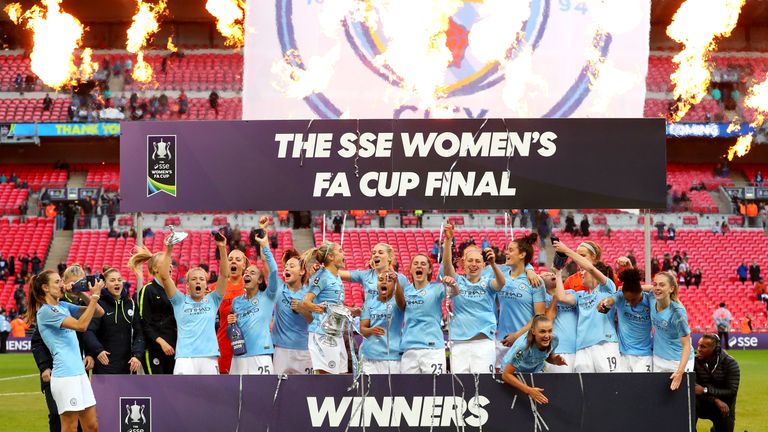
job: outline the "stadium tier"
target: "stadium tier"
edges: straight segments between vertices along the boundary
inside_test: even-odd
[[[738,328],[747,313],[752,314],[754,328],[765,328],[768,324],[765,305],[757,300],[750,283],[744,284],[737,281],[736,268],[743,260],[749,263],[754,257],[763,268],[768,264],[764,253],[768,248],[768,238],[761,231],[732,231],[726,235],[715,234],[706,230],[679,230],[676,241],[658,240],[653,232],[652,245],[655,257],[661,258],[664,253],[687,252],[691,269],[701,268],[703,273],[701,286],[681,287],[680,296],[688,311],[691,328],[713,330],[712,313],[720,302],[726,302],[734,315],[734,327]],[[434,243],[439,237],[438,230],[418,229],[350,229],[344,233],[344,246],[347,269],[367,269],[371,249],[379,242],[389,243],[394,248],[401,272],[406,272],[411,259],[416,254],[430,253]],[[596,241],[603,249],[603,262],[614,264],[617,257],[626,255],[629,250],[633,250],[638,262],[638,267],[643,268],[642,246],[644,242],[642,230],[614,230],[609,238],[601,231],[587,237],[575,237],[562,232],[557,232],[561,239],[572,247],[585,240]],[[456,235],[456,245],[471,237],[479,245],[485,237],[495,246],[503,248],[506,238],[503,230],[457,230]],[[363,302],[363,293],[360,284],[345,283],[346,304],[360,306]],[[340,235],[329,231],[326,235],[326,241],[340,242]],[[321,244],[323,237],[321,231],[315,231],[315,244]],[[515,237],[521,236],[528,231],[515,229]],[[435,263],[432,274],[437,275],[438,267]]]
[[[14,218],[11,222],[6,218],[0,218],[0,251],[6,260],[11,256],[15,257],[15,263],[16,272],[20,271],[21,265],[19,259],[26,254],[32,257],[36,251],[40,258],[44,260],[51,242],[54,227],[52,219],[29,217],[25,223],[21,223],[19,218]],[[13,293],[16,287],[12,277],[4,281],[0,280],[0,306],[6,309],[15,308]]]
[[[63,187],[66,185],[68,174],[66,170],[61,169],[57,169],[49,165],[39,164],[0,164],[0,176],[6,175],[8,182],[14,173],[20,182],[28,184],[30,189],[35,192],[44,187]]]
[[[7,214],[18,215],[20,206],[26,201],[30,190],[22,188],[17,188],[14,184],[8,183],[4,183],[0,185],[0,215]]]
[[[114,266],[119,269],[123,278],[131,283],[131,294],[136,290],[136,276],[127,266],[128,259],[136,245],[136,239],[130,237],[126,238],[114,238],[108,237],[108,232],[103,230],[79,230],[75,232],[67,263],[78,263],[84,267],[89,267],[95,272],[100,273],[103,266]],[[178,281],[180,269],[183,272],[202,263],[210,265],[210,270],[218,272],[215,257],[215,244],[210,231],[200,230],[188,231],[189,237],[174,249],[174,277]],[[280,258],[284,250],[293,247],[290,231],[278,231],[278,249],[274,252],[281,272],[282,264]],[[144,244],[153,252],[164,250],[163,240],[168,233],[157,233],[152,237],[144,238]],[[254,251],[253,247],[247,247],[247,254],[253,263]],[[145,271],[144,280],[149,280],[148,275]],[[244,229],[243,232],[246,239],[248,231]]]

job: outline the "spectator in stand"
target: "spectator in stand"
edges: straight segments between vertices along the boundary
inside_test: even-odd
[[[12,254],[8,259],[8,272],[9,276],[15,276],[16,273],[15,268],[15,258]]]
[[[722,233],[721,228],[721,224],[717,222],[716,221],[714,225],[712,228],[712,233],[715,234],[720,234]]]
[[[753,259],[753,263],[749,266],[749,276],[750,280],[753,284],[762,278],[760,276],[761,271],[756,259]]]
[[[377,213],[378,215],[379,224],[379,228],[385,228],[386,217],[388,212],[384,209],[383,208],[379,209]]]
[[[665,240],[664,234],[664,230],[666,226],[666,224],[662,221],[658,221],[654,226],[656,227],[657,231],[657,239],[660,240]]]
[[[340,214],[336,214],[333,218],[332,223],[334,227],[334,233],[340,234],[342,229],[343,219],[341,215]]]
[[[169,100],[168,102],[168,97],[165,93],[161,93],[161,94],[158,99],[159,108],[159,112],[161,116],[167,113],[169,108],[168,106]]]
[[[57,271],[60,276],[62,276],[67,267],[65,262],[60,262],[57,266]]]
[[[21,286],[17,286],[14,292],[14,300],[16,307],[17,310],[21,310],[26,295],[23,289],[23,285],[19,285]]]
[[[6,173],[2,173],[1,175],[0,173],[0,184],[3,184],[7,182],[7,178],[5,174]]]
[[[417,228],[421,228],[423,227],[422,223],[423,219],[423,210],[417,209],[418,210],[414,210],[414,214],[416,217],[416,226]]]
[[[730,327],[730,323],[732,319],[732,314],[726,307],[726,303],[720,303],[719,308],[714,311],[713,315],[713,319],[720,339],[723,343],[725,350],[729,349],[729,339],[728,341]]]
[[[15,76],[14,82],[15,90],[21,94],[23,94],[23,78],[21,74],[22,73],[17,73],[16,78]]]
[[[676,229],[674,225],[675,224],[670,224],[667,229],[667,239],[671,241],[674,241],[676,238]]]
[[[34,252],[33,256],[30,261],[32,266],[31,270],[34,276],[40,273],[41,269],[42,260],[40,258],[37,254],[37,252]]]
[[[743,260],[742,263],[737,267],[736,272],[738,276],[740,282],[744,284],[748,278],[748,274],[749,270],[747,266]]]
[[[664,253],[661,270],[664,271],[670,271],[672,268],[672,262],[669,253]]]
[[[276,230],[272,229],[273,230],[270,230],[269,238],[270,246],[274,251],[278,248],[279,244],[278,234]]]
[[[677,265],[677,272],[682,273],[687,273],[691,271],[690,267],[687,256],[684,260]]]
[[[10,322],[11,331],[10,333],[10,337],[18,338],[22,338],[26,336],[26,331],[30,328],[28,324],[24,321],[23,316],[19,314]]]
[[[583,215],[583,217],[580,223],[580,235],[586,237],[590,236],[590,224],[586,215]]]
[[[210,108],[214,110],[216,114],[217,117],[219,113],[218,109],[219,105],[219,98],[220,98],[218,94],[215,90],[212,90],[209,96],[209,104]]]
[[[440,245],[438,240],[435,240],[430,254],[432,258],[436,263],[437,261],[437,256],[438,256],[441,245]]]
[[[761,187],[763,182],[763,176],[761,171],[759,170],[758,170],[755,176],[755,177],[754,181],[757,187]]]
[[[182,89],[178,98],[178,113],[180,117],[188,112],[189,106],[189,104],[188,99],[186,94]]]
[[[762,278],[761,278],[755,283],[754,288],[756,296],[759,301],[768,302],[768,295],[766,295],[766,289],[765,284]]]
[[[576,229],[575,219],[573,213],[569,211],[565,219],[565,226],[564,231],[572,235],[576,235],[577,234]],[[514,223],[510,224],[513,225]]]
[[[4,308],[0,307],[0,354],[6,353],[6,342],[9,336],[11,329],[10,323],[7,319]]]
[[[738,363],[727,353],[721,349],[721,341],[715,334],[706,333],[699,341],[694,367],[696,382],[695,388],[696,402],[696,417],[702,419],[710,419],[713,423],[712,432],[733,432],[735,423],[735,406],[740,380],[740,369]]]
[[[43,111],[50,111],[52,107],[53,103],[48,93],[47,92],[42,102]]]
[[[22,278],[26,278],[28,274],[29,270],[29,265],[30,259],[28,254],[24,254],[20,259],[21,266],[20,270],[20,274]]]
[[[724,235],[728,234],[730,232],[730,228],[728,223],[724,220],[723,220],[720,228],[720,232]]]

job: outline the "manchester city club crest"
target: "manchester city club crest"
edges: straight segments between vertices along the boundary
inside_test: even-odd
[[[147,135],[147,197],[162,192],[175,197],[177,192],[176,185],[176,173],[177,141],[175,135]]]
[[[642,116],[645,90],[644,75],[636,73],[647,68],[647,52],[636,48],[647,44],[648,27],[643,18],[651,13],[635,2],[608,0],[604,2],[537,0],[523,1],[489,0],[465,0],[450,2],[391,2],[383,3],[280,0],[248,9],[247,26],[264,29],[274,26],[273,32],[247,33],[244,82],[244,119],[270,118],[277,113],[291,117],[310,114],[320,118],[410,118],[567,117],[594,114],[623,117]],[[266,49],[250,50],[249,46],[273,47],[273,51]]]

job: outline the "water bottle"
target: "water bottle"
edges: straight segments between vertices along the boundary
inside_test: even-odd
[[[231,323],[228,327],[227,331],[232,347],[234,356],[241,356],[247,353],[246,344],[243,335],[242,331],[237,323]]]

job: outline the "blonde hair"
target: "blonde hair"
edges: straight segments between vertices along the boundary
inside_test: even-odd
[[[152,270],[158,263],[163,252],[153,253],[146,247],[136,247],[134,254],[129,258],[128,265],[131,270],[138,276],[141,277],[143,273],[141,267],[143,263],[147,262],[148,271],[150,275],[154,276],[155,272]]]
[[[203,268],[199,267],[194,267],[189,269],[186,273],[185,277],[188,282],[192,273],[196,271],[202,271],[207,282],[208,278],[208,272],[206,272]]]
[[[64,271],[62,275],[62,279],[66,281],[68,280],[72,280],[74,281],[79,280],[85,277],[85,272],[82,267],[78,264],[73,264]]]
[[[330,258],[334,253],[335,248],[340,247],[337,243],[331,242],[327,242],[316,248],[312,248],[308,250],[302,255],[302,259],[306,263],[310,262],[313,258],[322,265],[324,266],[330,263]]]
[[[381,242],[374,245],[373,250],[380,246],[383,247],[387,255],[390,260],[390,266],[394,266],[396,262],[394,250],[390,244]],[[373,253],[371,253],[371,257],[368,262],[369,267],[373,269]]]
[[[670,294],[670,299],[677,303],[681,303],[678,296],[679,286],[675,276],[671,272],[667,271],[663,271],[656,274],[658,275],[664,276],[669,284],[673,288]]]
[[[600,262],[602,257],[602,248],[596,243],[592,241],[584,241],[576,248],[583,247],[587,250],[590,255],[594,257],[594,262]]]

